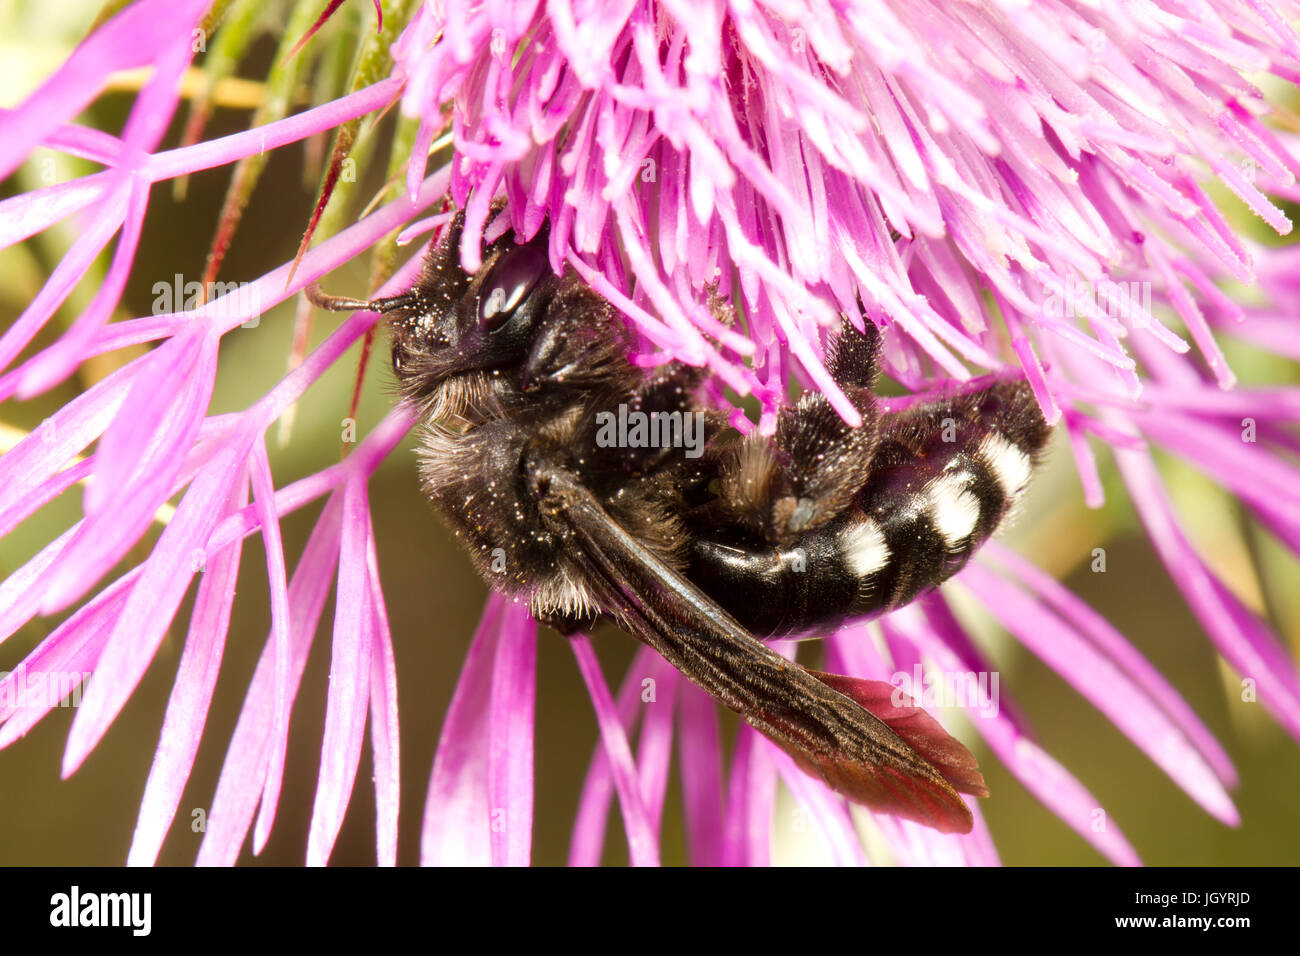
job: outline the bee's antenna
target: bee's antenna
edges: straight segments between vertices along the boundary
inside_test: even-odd
[[[316,281],[303,288],[304,294],[313,305],[329,311],[369,311],[384,313],[407,305],[412,301],[411,296],[407,294],[367,301],[348,297],[330,295],[323,293]]]

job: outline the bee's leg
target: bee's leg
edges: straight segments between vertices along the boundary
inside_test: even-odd
[[[879,337],[873,325],[860,333],[846,321],[829,357],[828,368],[864,420],[858,428],[848,425],[826,397],[812,392],[781,412],[773,438],[751,435],[716,464],[718,499],[691,516],[693,528],[689,577],[758,634],[797,633],[849,614],[859,585],[847,562],[837,533],[859,492],[869,479],[879,423],[872,386],[876,377]]]
[[[828,369],[863,420],[859,427],[850,426],[824,395],[811,392],[781,411],[772,440],[755,434],[744,441],[730,461],[722,463],[720,478],[722,509],[731,523],[776,545],[789,547],[800,536],[821,526],[840,514],[867,481],[877,433],[877,411],[872,386],[876,377],[880,335],[870,322],[861,333],[846,320],[829,356]]]

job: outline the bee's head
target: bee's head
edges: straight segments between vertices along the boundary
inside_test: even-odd
[[[481,388],[477,383],[497,380],[500,388],[515,382],[526,361],[537,331],[544,322],[558,282],[547,258],[544,233],[520,245],[509,232],[486,249],[482,266],[471,276],[458,265],[459,228],[452,228],[433,249],[413,290],[385,303],[392,331],[392,362],[397,379],[409,397],[426,403],[449,386]]]
[[[461,212],[429,252],[416,285],[403,295],[368,302],[325,296],[313,288],[309,294],[317,305],[333,309],[370,309],[386,315],[392,332],[392,365],[403,394],[432,417],[479,418],[527,401],[546,400],[557,393],[590,387],[637,374],[627,363],[624,329],[613,308],[569,270],[557,277],[547,255],[548,230],[545,226],[530,240],[520,244],[510,230],[485,248],[481,267],[471,276],[460,266],[459,255],[464,216]]]

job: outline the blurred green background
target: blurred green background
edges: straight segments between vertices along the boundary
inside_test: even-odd
[[[1300,749],[1259,705],[1241,702],[1237,677],[1221,663],[1147,543],[1120,489],[1110,484],[1107,507],[1095,513],[1084,509],[1068,448],[1059,440],[1008,543],[1045,567],[1118,626],[1185,696],[1232,755],[1244,782],[1234,795],[1244,823],[1226,828],[1201,811],[1130,742],[1051,670],[994,628],[985,635],[1005,692],[1022,706],[1047,749],[1090,789],[1148,864],[1300,864]],[[441,723],[486,592],[469,563],[420,496],[409,439],[382,465],[369,490],[398,665],[402,764],[401,863],[417,862],[423,798]],[[149,673],[104,741],[72,779],[60,782],[59,767],[72,710],[57,709],[26,738],[0,754],[0,864],[119,864],[124,862],[188,621],[189,597]],[[1296,558],[1251,525],[1235,502],[1186,467],[1160,459],[1197,547],[1240,594],[1268,614],[1295,654],[1300,647],[1300,598]],[[543,631],[539,666],[535,862],[562,863],[596,730],[590,702],[563,639]],[[201,838],[187,826],[191,808],[207,808],[270,619],[260,541],[246,542],[226,657],[198,762],[160,861],[190,864]],[[192,177],[182,200],[167,183],[154,188],[139,254],[117,318],[151,312],[154,282],[199,279],[231,173],[227,166]],[[219,278],[248,281],[293,256],[311,212],[324,144],[308,142],[272,152]],[[320,751],[333,606],[327,604],[293,719],[285,790],[267,851],[245,863],[295,865],[303,861]],[[60,62],[94,17],[98,3],[39,4],[0,0],[0,105],[13,106]],[[993,795],[982,804],[999,850],[1008,864],[1101,864],[1103,858],[1045,809],[982,747],[975,747]],[[336,462],[359,357],[356,347],[304,396],[287,446],[270,448],[278,485]],[[237,329],[224,339],[213,413],[244,409],[284,374],[293,336],[293,308],[282,306],[264,315],[257,329]],[[0,327],[7,327],[30,302],[79,228],[69,221],[0,254]],[[0,573],[7,575],[79,516],[79,489],[73,489],[0,542]],[[332,863],[365,865],[375,862],[368,746]],[[245,100],[274,59],[276,39],[262,35],[237,72],[253,85],[233,86],[203,135],[210,137],[246,128],[251,113]],[[34,401],[0,407],[0,425],[27,431],[135,352],[89,363],[78,378]],[[6,196],[67,179],[96,168],[59,154],[43,151],[0,188]],[[386,344],[380,339],[364,381],[357,431],[364,435],[391,406]],[[1227,342],[1233,367],[1247,384],[1298,381],[1295,366]],[[101,257],[36,345],[52,342],[93,295],[107,262]],[[345,52],[351,36],[374,28],[369,5],[346,5],[322,40]],[[806,862],[825,858],[816,837],[776,826],[777,861]],[[59,621],[35,620],[0,648],[0,670],[11,670]],[[608,629],[596,641],[609,681],[616,685],[635,648],[631,639]],[[80,121],[118,132],[132,99],[126,90],[103,95]],[[666,810],[664,860],[685,860],[675,773]],[[319,511],[317,504],[282,521],[291,570]],[[384,185],[384,149],[363,169],[351,215]],[[329,289],[351,295],[368,287],[367,265],[358,264],[329,278]],[[608,833],[608,862],[627,861],[616,809]],[[310,337],[314,345],[338,324],[338,316],[317,314]],[[1107,573],[1088,570],[1096,546],[1107,549]],[[283,5],[268,4],[267,23],[286,23]],[[177,144],[185,112],[182,108],[164,144]],[[377,139],[386,142],[395,121],[389,116]],[[123,569],[148,554],[142,545]]]

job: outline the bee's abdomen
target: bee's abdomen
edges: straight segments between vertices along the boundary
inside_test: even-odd
[[[1049,434],[1045,423],[1023,420],[1019,393],[995,387],[978,397],[914,409],[883,435],[874,455],[870,478],[845,511],[823,525],[799,536],[789,547],[753,546],[702,535],[693,543],[690,578],[757,634],[778,635],[829,629],[848,617],[871,615],[904,605],[954,575],[1003,521],[1030,479],[1036,457]]]
[[[932,447],[929,454],[875,471],[839,533],[842,548],[860,586],[850,613],[867,614],[905,605],[926,590],[942,583],[962,568],[983,542],[995,532],[1030,478],[1033,457],[996,433],[957,448]]]
[[[851,615],[859,585],[835,536],[819,531],[808,534],[793,549],[757,548],[700,537],[693,540],[688,577],[752,632],[764,636],[779,636],[803,631]]]

